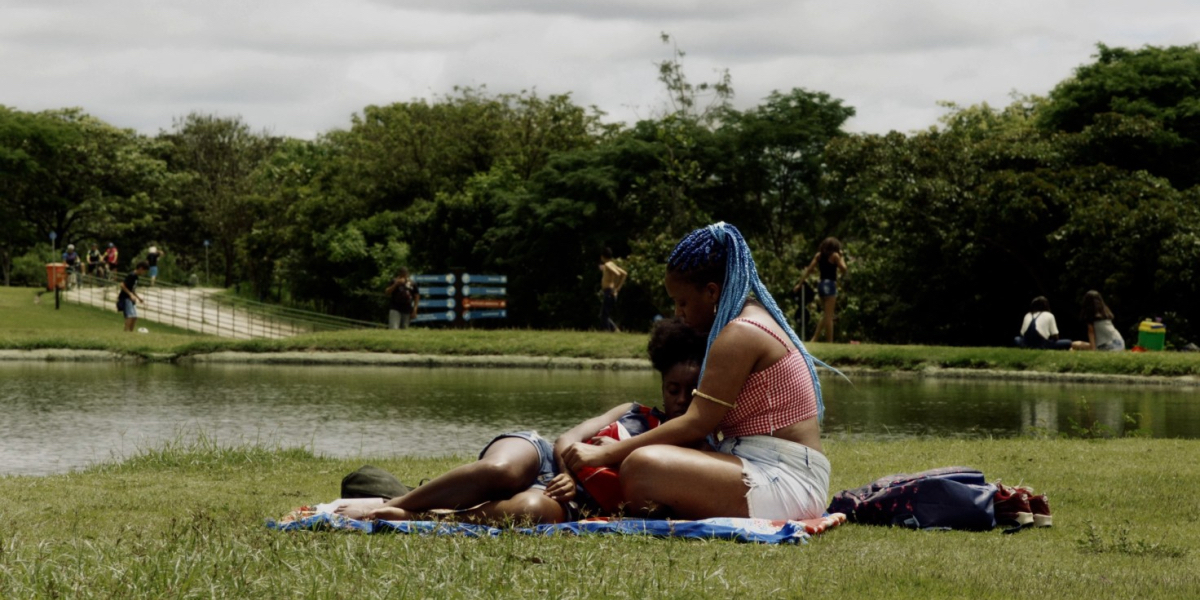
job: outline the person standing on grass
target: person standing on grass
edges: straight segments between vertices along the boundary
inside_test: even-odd
[[[833,237],[828,237],[820,243],[818,252],[804,271],[799,281],[793,289],[793,293],[798,293],[801,287],[813,271],[817,270],[819,274],[818,294],[822,301],[823,309],[822,318],[809,342],[815,342],[824,330],[827,342],[833,342],[833,324],[837,294],[837,278],[839,273],[845,275],[848,269],[842,253],[840,241]]]
[[[612,317],[615,307],[617,296],[627,277],[627,272],[616,264],[613,258],[611,249],[606,247],[601,253],[601,258],[599,268],[602,274],[601,288],[602,304],[600,316],[601,328],[607,331],[620,331]]]
[[[150,286],[154,285],[159,271],[158,264],[158,260],[163,256],[165,256],[165,252],[161,252],[156,246],[152,245],[148,249],[146,261],[149,266]]]
[[[1072,344],[1072,350],[1122,351],[1126,348],[1123,338],[1113,324],[1114,315],[1105,302],[1099,291],[1091,290],[1085,294],[1082,305],[1080,319],[1087,323],[1088,341],[1077,341]]]
[[[144,303],[144,301],[136,292],[140,276],[144,276],[150,270],[147,261],[140,261],[135,268],[120,285],[121,290],[118,296],[117,304],[118,308],[125,316],[124,332],[134,332],[138,316],[135,303]]]
[[[406,267],[401,267],[398,271],[396,276],[384,293],[389,297],[390,304],[389,317],[389,329],[407,329],[412,320],[416,318],[419,305],[419,290],[415,283],[409,279],[409,272]]]
[[[622,490],[632,512],[690,520],[717,517],[745,517],[775,520],[795,520],[821,517],[827,504],[831,465],[821,451],[820,419],[823,415],[820,383],[811,357],[760,279],[746,242],[736,228],[723,222],[694,230],[677,245],[668,260],[665,286],[674,303],[676,315],[698,331],[708,333],[707,349],[694,399],[686,413],[636,437],[602,446],[575,443],[562,452],[565,463],[573,471],[588,466],[619,466]],[[723,435],[717,453],[692,448],[716,430]]]

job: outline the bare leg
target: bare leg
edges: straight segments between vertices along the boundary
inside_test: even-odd
[[[460,520],[477,523],[501,524],[514,523],[519,525],[536,524],[559,523],[566,520],[566,512],[562,505],[546,496],[541,489],[530,488],[507,499],[487,502],[471,509],[455,512],[448,515],[417,511],[410,511],[396,507],[379,508],[369,512],[368,518],[396,521],[422,520],[440,516],[451,516]]]
[[[696,519],[715,517],[749,517],[746,496],[749,489],[743,480],[741,459],[730,455],[665,445],[654,445],[637,449],[621,463],[620,479],[629,510],[634,513],[657,514],[664,512],[677,518]]]
[[[502,438],[492,443],[478,461],[457,467],[402,496],[389,500],[383,508],[372,511],[351,507],[338,507],[337,512],[353,518],[369,516],[391,520],[411,520],[431,510],[440,509],[458,510],[476,507],[486,502],[510,500],[529,489],[536,479],[540,465],[538,453],[533,444],[523,438]]]
[[[136,322],[136,317],[132,318],[125,318],[124,331],[129,332],[133,332]]]
[[[823,299],[824,305],[824,311],[822,323],[825,329],[827,342],[832,343],[834,334],[833,323],[835,312],[836,296],[827,296]]]

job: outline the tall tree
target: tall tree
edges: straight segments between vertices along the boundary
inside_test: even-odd
[[[1162,47],[1148,46],[1135,50],[1099,45],[1095,61],[1076,69],[1074,76],[1063,81],[1050,92],[1048,103],[1039,115],[1039,123],[1045,130],[1087,134],[1080,138],[1081,159],[1131,170],[1145,170],[1170,180],[1177,189],[1185,189],[1200,183],[1200,49],[1197,45]]]
[[[118,129],[77,109],[68,109],[29,113],[0,107],[0,195],[4,200],[1,207],[0,262],[7,285],[13,258],[27,251],[50,232],[56,232],[60,244],[81,243],[87,238],[116,237],[148,224],[171,203],[169,179],[163,162],[152,157],[153,142],[130,130]]]
[[[255,222],[254,173],[273,152],[280,140],[265,133],[256,133],[238,117],[226,117],[192,113],[176,121],[171,132],[161,134],[160,138],[169,143],[168,159],[172,170],[188,177],[180,189],[185,204],[182,219],[194,217],[217,250],[224,264],[224,286],[231,286],[235,278],[235,266],[238,260],[237,248],[240,238],[250,233]]]

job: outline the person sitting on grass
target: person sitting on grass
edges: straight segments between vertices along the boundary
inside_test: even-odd
[[[120,291],[117,302],[118,307],[123,313],[125,317],[124,331],[131,332],[135,330],[138,314],[136,308],[136,302],[145,302],[135,291],[138,285],[140,276],[145,276],[149,268],[147,261],[140,261],[136,266],[134,271],[130,273],[120,285]]]
[[[1125,347],[1123,338],[1113,324],[1114,315],[1105,302],[1099,291],[1091,290],[1085,294],[1082,304],[1080,319],[1087,323],[1088,341],[1077,341],[1073,343],[1072,350],[1078,350],[1122,351]]]
[[[639,436],[601,446],[574,443],[561,453],[569,468],[619,465],[623,494],[634,513],[688,519],[749,517],[773,520],[800,520],[822,516],[828,497],[830,462],[821,452],[820,423],[823,407],[814,362],[761,281],[747,244],[736,228],[723,222],[694,230],[677,245],[668,260],[665,284],[678,316],[700,332],[709,332],[708,346],[694,400],[685,414]],[[724,436],[716,453],[691,448],[716,430]]]
[[[343,503],[334,511],[347,517],[386,520],[422,520],[452,512],[455,518],[473,522],[503,523],[507,522],[556,523],[574,519],[578,505],[576,480],[564,469],[559,450],[578,442],[586,442],[607,426],[630,414],[646,414],[637,403],[625,403],[582,423],[563,434],[553,445],[532,430],[502,434],[486,446],[476,462],[457,467],[401,496],[393,498],[380,506],[379,501],[356,501]],[[704,348],[703,337],[679,320],[663,320],[654,327],[648,347],[653,365],[661,373],[663,410],[655,417],[665,420],[684,414],[691,400],[691,391],[696,387]]]
[[[1059,339],[1059,332],[1055,317],[1051,312],[1048,299],[1043,296],[1038,296],[1032,300],[1029,311],[1025,315],[1020,329],[1021,335],[1016,336],[1015,341],[1016,345],[1023,348],[1069,350],[1072,346],[1071,340]]]

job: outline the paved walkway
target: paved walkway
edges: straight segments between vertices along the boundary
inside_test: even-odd
[[[215,300],[212,296],[221,290],[215,288],[157,287],[138,285],[137,293],[145,302],[137,305],[139,319],[218,336],[241,339],[262,338],[282,338],[308,332],[307,327],[253,312]],[[119,290],[117,286],[92,286],[86,285],[66,291],[64,298],[68,301],[114,311]]]

